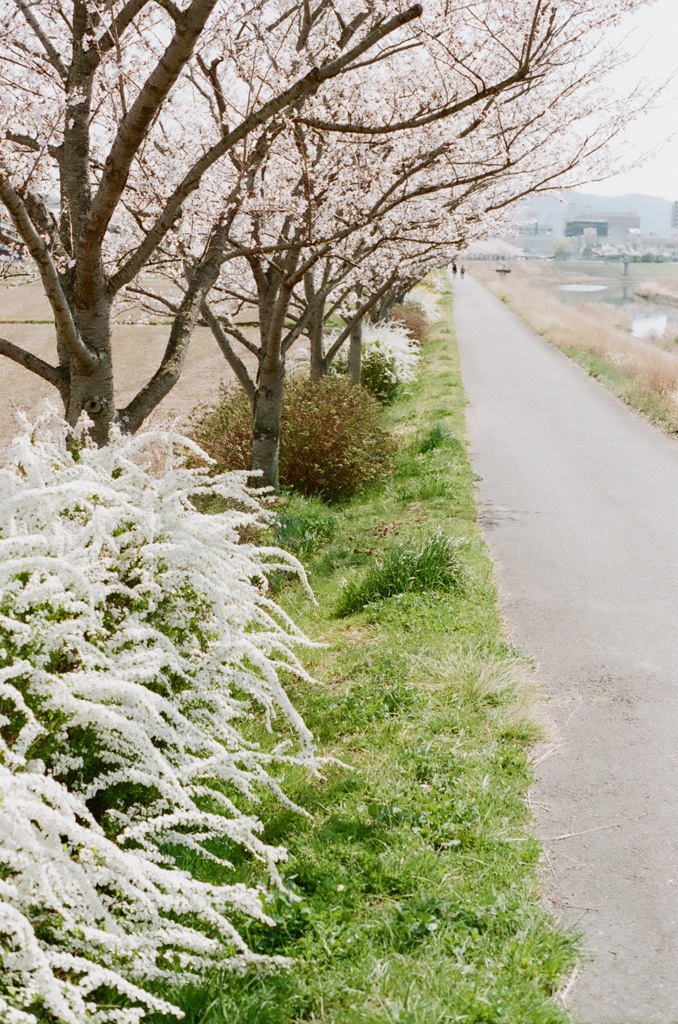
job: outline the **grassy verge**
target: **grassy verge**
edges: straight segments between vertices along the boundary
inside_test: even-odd
[[[575,345],[560,346],[566,354],[592,377],[598,380],[626,404],[671,435],[678,435],[678,410],[674,399],[666,395],[663,388],[658,391],[651,383],[620,365],[611,358],[593,353],[585,348]]]
[[[290,777],[286,788],[312,812],[309,820],[278,809],[265,838],[286,844],[291,856],[283,874],[299,900],[281,896],[271,909],[277,928],[245,927],[254,950],[296,958],[294,969],[270,975],[204,979],[181,999],[190,1023],[286,1024],[323,1021],[338,1024],[452,1024],[557,1024],[567,1017],[552,995],[574,963],[574,943],[557,928],[541,904],[538,874],[540,848],[532,836],[524,797],[531,778],[526,747],[535,735],[521,692],[518,664],[502,639],[490,564],[476,524],[473,475],[464,449],[463,391],[451,329],[441,321],[426,349],[424,370],[414,392],[388,412],[393,427],[403,438],[403,450],[394,479],[338,509],[295,498],[284,507],[283,539],[303,553],[319,603],[314,609],[293,586],[283,588],[283,601],[308,633],[328,645],[312,654],[309,666],[322,685],[294,686],[294,699],[325,752],[351,768],[331,764],[322,783]],[[404,578],[386,567],[399,562],[399,550],[416,567]],[[375,588],[375,563],[388,573],[389,587]],[[369,602],[347,601],[346,594],[368,594]]]

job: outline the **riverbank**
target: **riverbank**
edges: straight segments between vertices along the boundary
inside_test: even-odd
[[[565,301],[555,289],[583,279],[582,265],[565,264],[564,271],[552,265],[546,268],[526,263],[514,263],[510,274],[498,275],[490,263],[474,263],[471,269],[473,275],[518,314],[528,326],[564,352],[590,374],[612,390],[620,399],[670,434],[678,434],[678,348],[670,330],[664,337],[645,340],[632,334],[631,323],[618,306],[609,303],[579,300],[576,304]],[[642,283],[629,280],[629,290],[643,287]],[[601,274],[600,266],[593,263],[590,275]]]

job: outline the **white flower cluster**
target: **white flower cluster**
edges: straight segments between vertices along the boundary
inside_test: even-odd
[[[372,352],[380,352],[393,360],[394,370],[397,377],[397,382],[404,384],[411,383],[415,378],[420,355],[419,346],[403,325],[397,322],[382,322],[375,325],[365,324],[363,328],[363,353],[366,357]]]
[[[426,281],[423,281],[408,293],[406,301],[415,303],[421,307],[429,323],[433,323],[440,318],[440,308],[439,304],[440,296]]]
[[[99,450],[72,436],[54,414],[22,429],[0,471],[0,1021],[32,1024],[47,1017],[66,1024],[109,1022],[134,1024],[148,1012],[179,1012],[144,989],[162,978],[176,984],[217,964],[239,966],[259,960],[236,930],[234,915],[268,920],[261,902],[268,884],[283,885],[276,867],[286,852],[262,842],[255,803],[264,788],[290,808],[279,778],[287,764],[319,772],[311,736],[283,688],[280,672],[308,678],[294,649],[309,642],[267,594],[267,573],[274,567],[304,575],[300,564],[282,551],[240,541],[244,531],[267,523],[271,518],[239,472],[215,476],[186,462],[203,454],[191,441],[165,431],[148,431],[134,437],[115,436],[109,446]],[[234,881],[231,858],[239,847],[264,866],[260,884],[250,887]],[[196,878],[185,865],[209,866],[211,883]],[[217,501],[224,510],[209,515],[200,503]]]

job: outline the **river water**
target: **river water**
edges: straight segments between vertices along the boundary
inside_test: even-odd
[[[557,286],[557,290],[562,301],[572,305],[580,305],[585,303],[598,302],[613,306],[622,312],[628,328],[634,337],[644,340],[678,339],[678,308],[639,299],[635,296],[633,283],[622,279],[608,284],[573,283]]]

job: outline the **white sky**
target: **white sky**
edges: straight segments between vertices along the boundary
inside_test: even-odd
[[[608,195],[621,195],[627,193],[641,193],[660,196],[670,200],[678,200],[678,76],[667,87],[657,107],[636,121],[630,130],[625,147],[624,162],[631,162],[641,156],[646,158],[642,165],[616,175],[605,181],[589,185],[583,190]],[[678,70],[678,0],[655,0],[650,5],[625,22],[624,32],[629,34],[625,49],[637,55],[618,77],[620,91],[627,90],[634,80],[643,79],[651,81],[667,78]],[[661,152],[647,157],[650,152],[661,146]]]

